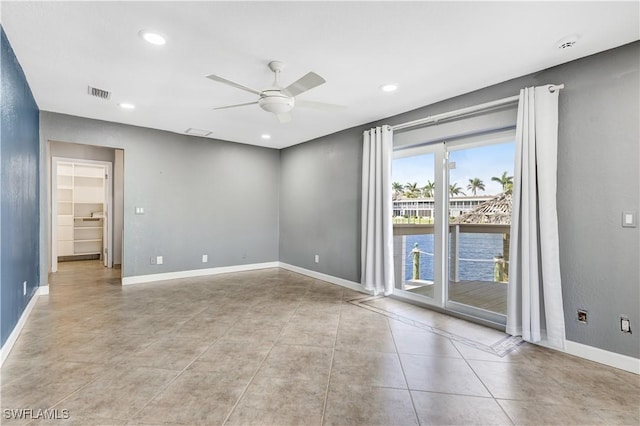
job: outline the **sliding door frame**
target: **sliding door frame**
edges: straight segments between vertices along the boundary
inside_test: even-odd
[[[484,324],[503,329],[506,323],[506,316],[498,313],[449,300],[448,294],[449,284],[449,189],[449,173],[450,165],[449,152],[505,143],[515,139],[515,127],[504,129],[497,134],[482,135],[475,137],[449,141],[445,140],[409,148],[418,155],[423,154],[434,154],[434,181],[435,185],[434,194],[434,297],[431,298],[394,287],[394,296],[415,303],[435,308],[454,315],[475,320]],[[404,280],[404,270],[400,276]]]

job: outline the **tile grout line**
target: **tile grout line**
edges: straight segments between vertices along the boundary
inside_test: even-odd
[[[169,381],[157,392],[139,409],[130,417],[134,418],[142,412],[146,408],[157,398],[171,386],[194,362],[215,344],[220,338],[217,338],[194,358],[181,370],[178,373],[175,377]],[[177,370],[171,370],[174,371],[179,371]]]
[[[96,377],[80,387],[66,395],[57,402],[50,406],[49,409],[54,409],[54,408],[93,383],[102,377],[108,374],[107,370],[114,366],[111,364],[101,364],[92,362],[74,361],[69,362],[74,362],[91,365],[102,366],[101,371]],[[152,342],[143,346],[144,349],[150,346],[156,342]],[[34,419],[27,423],[27,425],[32,424],[37,419]],[[147,406],[149,402],[154,399],[156,395],[154,395],[151,399],[143,408]],[[138,412],[142,410],[142,409],[134,413],[133,418]],[[192,318],[199,314],[201,311],[191,317]],[[119,419],[110,419],[113,420],[121,420]],[[168,370],[171,371],[177,371],[175,370]],[[182,373],[179,373],[177,377]]]
[[[297,303],[297,306],[289,316],[289,317],[280,330],[269,350],[263,358],[259,364],[251,378],[247,384],[242,391],[240,395],[221,424],[221,425],[225,425],[233,414],[235,410],[244,396],[267,359],[281,336],[284,330],[291,320],[291,319],[297,312],[304,298],[308,292],[308,284],[305,286],[307,287],[304,294]]]
[[[336,327],[336,334],[333,345],[332,350],[331,360],[325,393],[323,404],[323,409],[322,409],[320,425],[322,426],[324,424],[327,405],[332,372],[334,364],[336,346],[337,346],[338,335],[340,326],[340,323],[342,319],[342,311],[344,302],[344,289],[341,296],[340,305],[338,319]]]
[[[418,415],[414,400],[413,395],[409,386],[405,370],[398,349],[395,337],[388,318],[387,319],[387,327],[391,335],[394,344],[396,355],[398,359],[406,386],[407,391],[409,395],[414,413],[415,418],[419,426],[420,424],[420,419]]]
[[[176,376],[172,379],[149,399],[142,407],[133,413],[133,418],[143,410],[152,402],[183,374],[190,366],[217,342],[221,338],[228,334],[230,329],[227,329],[223,335],[214,340],[188,363],[182,370],[163,369],[167,371],[178,372]],[[50,408],[55,407],[92,384],[109,373],[109,369],[117,365],[109,363],[104,364],[82,361],[74,361],[82,364],[99,366],[100,370],[96,377],[76,389],[63,397],[53,404]],[[195,318],[208,308],[205,307],[190,315],[184,323],[172,328],[172,332],[179,329],[185,323]],[[290,322],[291,318],[297,311],[304,297],[304,294],[300,299],[296,308],[282,327],[278,336],[280,336],[286,324]],[[156,343],[161,340],[164,336],[156,336],[152,340],[140,348],[146,348]],[[162,369],[162,367],[145,367],[148,368],[155,368]],[[111,418],[111,420],[120,420],[116,418]],[[305,294],[309,292],[307,287]],[[272,348],[276,345],[274,341]]]
[[[65,396],[57,402],[52,405],[49,409],[53,409],[58,405],[60,404],[72,396],[88,386],[93,383],[100,378],[104,374],[99,374],[99,375],[85,384],[79,387],[79,388]],[[38,419],[32,419],[32,420],[25,424],[26,425],[36,424],[34,422]]]
[[[460,354],[462,358],[473,373],[487,391],[491,397],[494,402],[499,406],[501,410],[513,425],[516,424],[512,418],[508,414],[488,387],[485,383],[480,377],[475,370],[464,356],[458,347],[453,345]]]
[[[202,351],[197,355],[172,379],[163,387],[157,392],[138,410],[130,417],[135,418],[139,414],[146,408],[158,397],[164,392],[198,359],[221,339],[226,336],[229,331],[232,327],[229,327],[221,336],[215,339]],[[205,307],[200,309],[197,313],[190,316],[189,319],[175,329],[176,330],[189,321],[195,318],[202,313],[208,309]],[[178,371],[176,370],[170,370],[173,371]]]
[[[487,345],[473,340],[438,328],[407,317],[400,314],[367,304],[369,302],[383,298],[385,296],[368,296],[347,301],[351,304],[370,311],[415,327],[467,345],[491,354],[502,357],[514,350],[524,341],[512,336],[508,336],[491,345]]]
[[[178,373],[175,377],[169,381],[144,404],[141,408],[134,412],[131,416],[132,419],[138,415],[146,408],[159,396],[165,391],[200,357],[207,351],[222,337],[227,333],[229,329],[228,328],[222,336],[217,338],[195,357],[181,370]],[[178,329],[187,322],[195,318],[208,308],[204,307],[195,314],[191,315],[186,321],[175,329]],[[154,342],[144,347],[148,347],[157,342],[157,340],[161,340],[161,337]],[[179,371],[177,370],[168,370],[171,371]],[[153,366],[148,368],[154,368]]]

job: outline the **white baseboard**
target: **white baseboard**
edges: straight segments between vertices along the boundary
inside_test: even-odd
[[[241,265],[193,270],[153,274],[127,277],[122,277],[122,286],[166,280],[221,274],[279,267],[294,272],[344,287],[367,294],[373,294],[363,289],[361,284],[355,282],[310,270],[281,262],[268,262],[264,263]]]
[[[35,291],[30,300],[12,331],[9,336],[0,350],[0,368],[7,358],[19,336],[29,316],[36,304],[39,297],[39,290]]]
[[[640,359],[608,351],[602,349],[567,340],[565,342],[565,352],[572,355],[617,368],[640,375]]]
[[[126,277],[122,277],[122,286],[166,280],[185,278],[213,275],[236,272],[241,272],[246,271],[279,267],[279,262],[270,262],[262,263],[211,268],[183,271],[172,272]]]
[[[41,285],[39,288],[38,295],[40,296],[49,295],[49,285],[43,286]]]
[[[372,293],[365,290],[361,284],[348,280],[336,277],[315,271],[310,270],[285,263],[279,261],[279,267],[294,272],[327,282],[351,289],[352,290],[371,295]]]

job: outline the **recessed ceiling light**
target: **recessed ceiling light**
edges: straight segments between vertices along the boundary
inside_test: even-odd
[[[380,86],[380,90],[384,91],[385,92],[392,92],[396,90],[397,90],[398,86],[395,84],[387,84]]]
[[[139,36],[149,43],[156,45],[164,45],[166,42],[166,38],[161,35],[157,33],[147,30],[142,30],[139,32]]]
[[[271,139],[271,135],[267,134],[262,134],[261,137],[262,139],[267,140]]]
[[[119,106],[124,109],[135,109],[135,105],[130,103],[119,103]]]
[[[579,37],[576,35],[570,35],[558,41],[556,45],[558,49],[562,50],[571,48],[575,45],[578,40]]]

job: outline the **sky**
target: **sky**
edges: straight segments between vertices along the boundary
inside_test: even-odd
[[[462,188],[466,195],[472,195],[467,186],[471,178],[480,178],[485,184],[485,191],[478,191],[476,195],[495,195],[502,192],[501,185],[490,180],[494,176],[500,177],[505,170],[509,176],[513,176],[514,164],[514,154],[515,144],[512,142],[455,151],[451,151],[449,155],[450,162],[456,162],[456,168],[450,171],[450,183],[456,183]],[[392,181],[403,184],[417,182],[419,187],[424,187],[428,180],[434,181],[434,153],[404,158],[394,160],[392,166]]]

